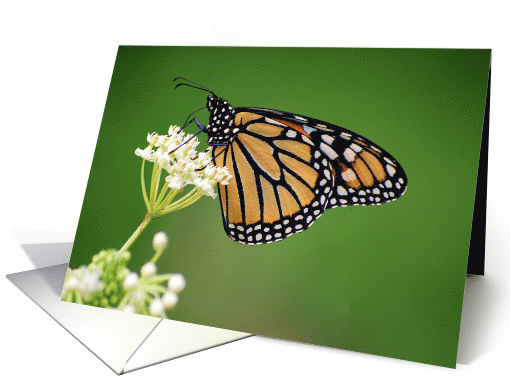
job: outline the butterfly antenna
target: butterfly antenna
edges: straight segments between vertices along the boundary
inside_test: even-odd
[[[204,86],[192,81],[187,79],[183,77],[177,77],[173,79],[173,83],[174,82],[179,79],[182,80],[189,82],[192,84],[197,85],[195,86],[185,83],[180,83],[175,86],[175,88],[176,88],[182,85],[195,88],[201,90],[208,92],[214,96],[216,95],[209,89]]]

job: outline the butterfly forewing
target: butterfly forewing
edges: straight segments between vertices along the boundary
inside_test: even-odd
[[[220,145],[214,149],[214,155],[218,155],[215,165],[226,166],[234,175],[227,186],[219,186],[219,190],[225,230],[230,237],[236,241],[247,244],[262,244],[281,240],[293,234],[306,229],[325,211],[334,183],[332,167],[324,153],[317,148],[308,136],[297,132],[282,122],[268,118],[256,113],[237,113],[240,131],[226,149]]]

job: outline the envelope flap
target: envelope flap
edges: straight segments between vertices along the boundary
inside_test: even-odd
[[[152,317],[130,314],[121,312],[62,302],[60,296],[65,275],[67,268],[67,264],[60,265],[7,275],[7,278],[79,341],[116,373],[120,374],[129,358],[143,341],[156,326],[161,319]]]

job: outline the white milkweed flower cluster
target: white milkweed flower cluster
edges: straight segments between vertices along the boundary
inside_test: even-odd
[[[118,251],[114,249],[104,250],[93,256],[92,262],[87,266],[82,266],[74,270],[68,267],[62,295],[64,301],[72,302],[128,312],[149,315],[166,318],[166,312],[174,308],[178,304],[179,296],[186,286],[184,275],[177,273],[158,274],[156,263],[167,246],[168,238],[164,232],[160,232],[154,235],[153,246],[155,253],[150,261],[142,266],[139,274],[130,270],[127,265],[132,255],[127,251]]]
[[[226,186],[232,176],[226,167],[214,166],[211,147],[202,152],[196,151],[199,143],[195,135],[186,134],[177,126],[171,125],[167,135],[148,134],[147,139],[149,145],[144,149],[137,148],[134,153],[143,159],[141,170],[141,179],[142,193],[147,209],[147,214],[138,228],[118,252],[127,251],[144,229],[153,219],[162,217],[167,214],[187,207],[198,201],[203,196],[216,197],[215,187],[219,184]],[[149,187],[146,187],[145,162],[152,162],[152,174]],[[192,189],[182,197],[182,192],[187,185],[194,185]],[[165,184],[161,185],[162,174]]]
[[[127,292],[118,307],[122,311],[139,313],[166,318],[165,311],[174,308],[179,300],[178,294],[184,290],[186,284],[184,276],[180,274],[171,274],[157,275],[157,268],[155,264],[168,244],[168,236],[163,232],[158,232],[153,239],[153,247],[156,252],[153,258],[142,266],[140,273],[141,278],[134,272],[129,273],[125,278],[123,284],[124,288]],[[166,282],[166,288],[161,284]]]
[[[171,126],[169,127],[168,135],[148,134],[147,139],[149,146],[144,149],[137,148],[135,154],[146,160],[156,164],[169,174],[164,178],[169,189],[179,190],[190,184],[201,190],[202,194],[215,198],[217,196],[214,190],[216,184],[226,185],[232,176],[228,171],[226,167],[217,167],[212,163],[211,148],[209,148],[204,152],[197,152],[197,146],[200,144],[196,137],[190,134],[186,134],[177,126]]]

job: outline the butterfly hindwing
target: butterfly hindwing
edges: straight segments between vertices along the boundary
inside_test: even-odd
[[[272,119],[256,113],[238,112],[236,122],[240,129],[236,136],[227,147],[217,146],[214,151],[216,165],[228,167],[234,175],[227,186],[219,186],[219,191],[225,230],[230,237],[236,241],[247,244],[261,244],[277,241],[308,228],[325,211],[330,196],[333,192],[333,169],[324,153],[317,148],[307,135],[303,135],[277,119]]]
[[[327,208],[333,208],[339,206],[364,205],[376,205],[395,200],[403,195],[407,187],[407,178],[403,169],[393,156],[379,146],[367,139],[353,132],[343,128],[326,122],[303,116],[286,112],[267,109],[247,108],[251,112],[257,111],[271,118],[276,119],[310,137],[311,141],[320,149],[330,162],[333,169],[335,179],[334,191],[329,198]]]
[[[328,138],[322,137],[331,142],[330,146],[339,156],[331,160],[335,173],[335,187],[329,203],[328,208],[332,208],[337,206],[362,205],[376,205],[392,201],[402,196],[407,187],[407,178],[402,168],[394,158],[377,145],[358,135],[341,135],[332,141]]]

